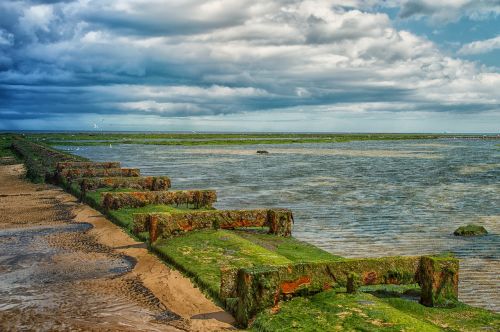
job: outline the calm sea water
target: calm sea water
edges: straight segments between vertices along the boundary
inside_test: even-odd
[[[124,166],[141,168],[143,175],[169,175],[175,189],[216,189],[218,193],[217,209],[230,209],[268,207],[285,207],[293,210],[295,219],[294,236],[340,256],[353,257],[395,255],[414,255],[453,252],[461,259],[460,298],[464,302],[500,311],[500,149],[496,140],[424,140],[356,142],[349,143],[191,147],[140,145],[120,145],[88,147],[69,147],[65,149],[97,161],[120,160]],[[459,226],[468,223],[482,224],[490,231],[489,235],[477,238],[462,238],[453,236],[452,232]],[[269,155],[257,155],[255,150],[268,150]]]

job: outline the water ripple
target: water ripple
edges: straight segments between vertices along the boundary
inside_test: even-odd
[[[500,197],[500,157],[494,141],[441,140],[431,142],[413,141],[383,141],[318,144],[269,145],[196,147],[116,145],[111,149],[102,146],[82,147],[75,153],[96,160],[120,160],[125,166],[140,167],[145,175],[171,175],[174,188],[212,188],[218,191],[218,208],[248,208],[268,206],[293,208],[295,219],[294,236],[319,246],[333,253],[349,257],[433,254],[443,252],[454,252],[461,260],[460,297],[464,302],[500,311],[499,253]],[[484,225],[491,232],[488,236],[471,239],[458,238],[450,235],[457,226],[472,222]],[[255,150],[268,150],[269,155],[257,155]]]

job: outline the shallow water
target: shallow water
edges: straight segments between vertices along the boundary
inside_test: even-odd
[[[350,257],[397,255],[414,255],[453,252],[461,259],[460,297],[464,302],[500,311],[500,183],[500,151],[495,140],[459,140],[441,139],[430,141],[384,141],[313,144],[194,147],[123,145],[84,147],[67,147],[73,152],[97,161],[120,160],[124,166],[140,167],[143,175],[169,175],[176,189],[207,188],[217,189],[218,195],[217,208],[233,209],[275,206],[291,208],[295,215],[294,236],[339,255]],[[471,222],[485,225],[491,234],[478,238],[458,238],[450,234],[459,226]],[[256,155],[255,150],[268,150],[269,155]]]
[[[0,231],[0,331],[17,331],[21,330],[40,331],[177,331],[177,329],[154,323],[155,315],[162,312],[161,308],[153,310],[138,303],[127,296],[134,285],[130,282],[117,277],[131,270],[134,263],[124,256],[111,255],[98,246],[90,247],[83,251],[72,247],[75,245],[74,239],[90,228],[90,224],[67,223],[62,225],[25,228],[13,228]],[[66,250],[61,245],[65,239],[69,239],[69,246]]]

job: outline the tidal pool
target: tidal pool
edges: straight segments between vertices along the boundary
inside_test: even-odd
[[[416,140],[396,141],[363,141],[343,143],[313,144],[181,147],[177,146],[123,145],[62,148],[97,161],[120,160],[125,167],[140,167],[143,175],[167,175],[171,177],[174,189],[210,188],[218,191],[217,209],[232,209],[266,207],[286,207],[292,209],[295,217],[294,236],[336,254],[349,257],[396,255],[416,255],[452,252],[461,259],[460,298],[464,302],[500,312],[500,151],[495,140],[462,140],[440,139],[429,141]],[[461,238],[451,235],[458,226],[472,222],[484,225],[491,234],[478,238]],[[257,155],[256,150],[268,150],[269,154]]]

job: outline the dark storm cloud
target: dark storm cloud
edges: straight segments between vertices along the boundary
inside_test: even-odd
[[[312,113],[319,107],[340,104],[360,105],[375,102],[410,106],[388,108],[395,112],[426,110],[456,112],[491,110],[499,98],[498,88],[499,76],[471,63],[450,58],[442,53],[428,40],[405,31],[397,31],[386,14],[360,11],[355,5],[340,7],[342,1],[209,1],[179,0],[166,2],[157,0],[127,1],[7,1],[0,3],[0,119],[13,120],[55,118],[67,119],[74,115],[156,115],[167,118],[225,115],[269,110],[302,108]],[[438,11],[426,2],[409,1],[404,3],[400,15],[406,17],[422,14],[433,15]]]

